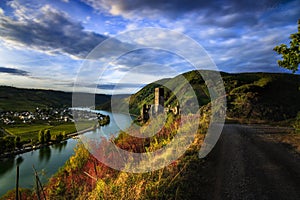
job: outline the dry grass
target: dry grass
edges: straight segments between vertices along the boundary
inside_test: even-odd
[[[295,132],[293,128],[289,127],[277,127],[266,125],[264,126],[260,125],[254,126],[256,125],[252,125],[252,129],[253,129],[258,133],[262,133],[264,134],[259,134],[261,138],[265,139],[266,140],[281,144],[284,144],[290,147],[297,152],[300,153],[300,134],[296,133]]]
[[[274,142],[279,143],[286,144],[293,148],[296,152],[300,153],[300,134],[293,134],[289,133],[291,134],[270,134],[264,135],[264,139],[265,138]]]

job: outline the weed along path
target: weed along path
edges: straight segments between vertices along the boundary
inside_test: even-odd
[[[225,125],[221,136],[216,146],[204,160],[202,168],[199,172],[199,182],[195,183],[195,187],[199,188],[198,192],[191,195],[200,199],[291,199],[300,199],[300,154],[287,146],[263,139],[264,135],[269,134],[273,131],[269,130],[267,134],[262,128],[243,125]],[[275,132],[277,128],[273,128]]]
[[[34,172],[32,166],[34,165],[38,172],[40,177],[43,184],[46,183],[51,176],[56,173],[59,168],[63,166],[73,153],[78,141],[79,140],[71,138],[65,141],[38,149],[18,155],[13,158],[2,159],[0,162],[0,197],[4,194],[9,190],[15,188],[16,172],[17,165],[21,166],[20,167],[20,187],[32,189],[35,185],[34,178]],[[120,127],[116,123],[115,118],[122,125],[122,129],[130,126],[131,119],[128,115],[120,114],[114,114],[112,117],[112,113],[104,111],[100,112],[110,116],[110,123],[107,125],[96,129],[84,130],[84,132],[78,132],[69,136],[74,136],[82,133],[84,137],[93,138],[107,137],[108,138],[119,133]]]

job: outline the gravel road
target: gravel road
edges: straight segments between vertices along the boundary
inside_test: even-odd
[[[291,149],[284,145],[278,144],[268,141],[262,139],[261,134],[266,134],[263,128],[261,129],[257,126],[235,125],[225,125],[221,136],[217,144],[207,157],[203,163],[202,170],[199,171],[199,182],[198,187],[201,187],[196,195],[197,199],[273,199],[300,199],[300,155]],[[268,129],[268,134],[271,132]]]

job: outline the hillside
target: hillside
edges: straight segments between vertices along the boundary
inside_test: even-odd
[[[300,76],[291,74],[259,73],[249,73],[231,74],[222,72],[221,75],[223,79],[227,97],[227,117],[232,118],[253,119],[258,120],[279,121],[297,117],[297,113],[300,109]],[[206,105],[210,100],[206,85],[201,76],[197,71],[193,71],[181,74],[186,78],[187,82],[180,81],[182,76],[180,75],[171,79],[165,79],[154,82],[146,86],[135,94],[130,97],[130,111],[135,114],[139,114],[140,110],[144,104],[154,104],[154,88],[164,84],[173,86],[169,89],[173,91],[179,91],[178,93],[184,94],[185,102],[187,104],[191,94],[185,94],[184,92],[187,88],[189,83],[195,91],[200,106]],[[166,89],[165,96],[165,106],[176,104],[176,98],[174,94]],[[202,73],[215,73],[208,71],[202,71]]]
[[[287,120],[285,119],[295,118],[300,109],[300,75],[284,74],[258,73],[246,73],[244,74],[232,74],[224,77],[225,87],[227,92],[228,110],[228,116],[234,118],[246,118],[266,120],[276,121]]]
[[[32,89],[24,89],[6,86],[0,86],[0,111],[2,110],[6,111],[10,110],[15,111],[22,111],[27,110],[29,111],[34,109],[37,107],[41,108],[48,107],[61,107],[65,106],[70,107],[72,104],[72,92],[66,92],[50,90]],[[110,100],[110,95],[96,94],[95,98],[96,100],[96,105],[100,105]]]
[[[204,159],[199,159],[198,153],[203,143],[209,123],[209,115],[205,113],[200,118],[200,125],[194,138],[184,154],[170,164],[160,169],[144,173],[130,173],[114,170],[96,159],[103,154],[102,149],[109,149],[108,142],[104,137],[98,145],[92,156],[82,144],[77,147],[74,154],[66,163],[49,181],[44,188],[47,199],[203,199],[210,199],[215,193],[215,183],[218,187],[220,182],[217,176],[222,175],[233,175],[238,178],[239,174],[231,173],[223,173],[230,171],[223,168],[224,161],[212,153]],[[231,118],[260,119],[275,121],[294,118],[299,110],[299,92],[300,76],[285,74],[255,73],[234,74],[222,73],[228,100],[228,109],[227,116]],[[175,105],[177,99],[172,91],[184,92],[183,102],[188,105],[191,94],[185,93],[189,83],[193,87],[204,112],[209,112],[209,96],[204,82],[197,70],[183,74],[188,81],[184,83],[179,80],[180,76],[170,79],[165,79],[149,84],[131,97],[125,97],[116,100],[122,105],[126,101],[130,102],[131,112],[139,112],[139,108],[144,104],[153,104],[154,96],[154,88],[164,84],[171,87],[165,93],[166,105]],[[137,153],[149,153],[154,152],[172,143],[181,120],[185,122],[182,129],[188,132],[194,130],[193,115],[186,115],[177,116],[169,114],[166,123],[154,136],[147,138],[141,138],[133,137],[138,130],[131,127],[121,132],[113,141],[116,146],[126,151]],[[229,137],[224,148],[232,153],[231,157],[245,154],[238,154],[239,150],[233,144],[242,144],[241,148],[248,148],[247,142],[252,142],[254,138],[259,138],[244,126],[236,125],[226,125],[228,134],[223,134]],[[172,150],[158,155],[159,157],[152,160],[158,163],[165,159],[169,159],[181,147],[183,143]],[[119,153],[109,150],[106,158],[117,161]],[[14,199],[14,190],[5,195],[1,199]],[[29,199],[37,199],[36,191],[28,193]],[[219,141],[214,151],[224,152]],[[289,140],[295,139],[293,134],[281,134]],[[154,132],[156,126],[149,126],[145,126],[150,132]],[[138,163],[130,162],[125,167],[129,167]],[[140,166],[148,167],[146,163],[140,162]],[[255,166],[246,171],[256,171]],[[122,158],[131,161],[131,156]],[[257,163],[246,159],[250,164]],[[264,143],[259,142],[260,146],[265,147]],[[142,125],[140,131],[146,130]],[[251,151],[248,156],[256,154]],[[238,164],[232,163],[235,168]],[[277,145],[272,148],[277,150]],[[204,73],[213,73],[207,71]],[[238,142],[232,143],[233,140]]]
[[[286,74],[264,73],[247,73],[231,74],[222,72],[221,75],[223,79],[227,96],[227,118],[240,118],[262,120],[280,121],[296,117],[297,113],[300,109],[300,79],[300,75]],[[170,88],[165,90],[165,106],[174,106],[177,102],[176,96],[170,91],[176,91],[183,96],[184,104],[188,103],[192,95],[185,92],[190,84],[194,90],[198,100],[200,107],[210,102],[209,94],[206,85],[201,76],[197,71],[191,71],[169,79],[163,79],[149,84],[136,93],[129,97],[122,95],[114,101],[121,107],[125,106],[124,101],[129,102],[131,114],[140,115],[140,110],[144,104],[154,104],[154,89],[162,85],[166,85]],[[15,111],[32,110],[38,107],[52,107],[71,106],[72,100],[72,93],[59,91],[34,89],[24,89],[5,86],[0,86],[0,110],[11,110]],[[96,94],[96,104],[97,108],[108,110],[110,109],[110,104],[111,96],[108,95]],[[186,78],[186,83],[181,80],[182,76]],[[202,73],[214,73],[209,71],[202,71]]]

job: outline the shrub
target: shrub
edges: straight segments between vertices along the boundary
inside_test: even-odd
[[[39,141],[42,145],[45,141],[45,138],[44,131],[40,130],[39,133]]]
[[[295,131],[296,133],[300,133],[300,112],[298,112],[295,122],[293,124],[294,129],[295,127]]]
[[[59,142],[63,140],[63,136],[62,133],[58,133],[60,134],[55,135],[55,140]]]
[[[51,135],[50,130],[45,130],[44,134],[44,138],[45,142],[49,142],[51,139]]]

